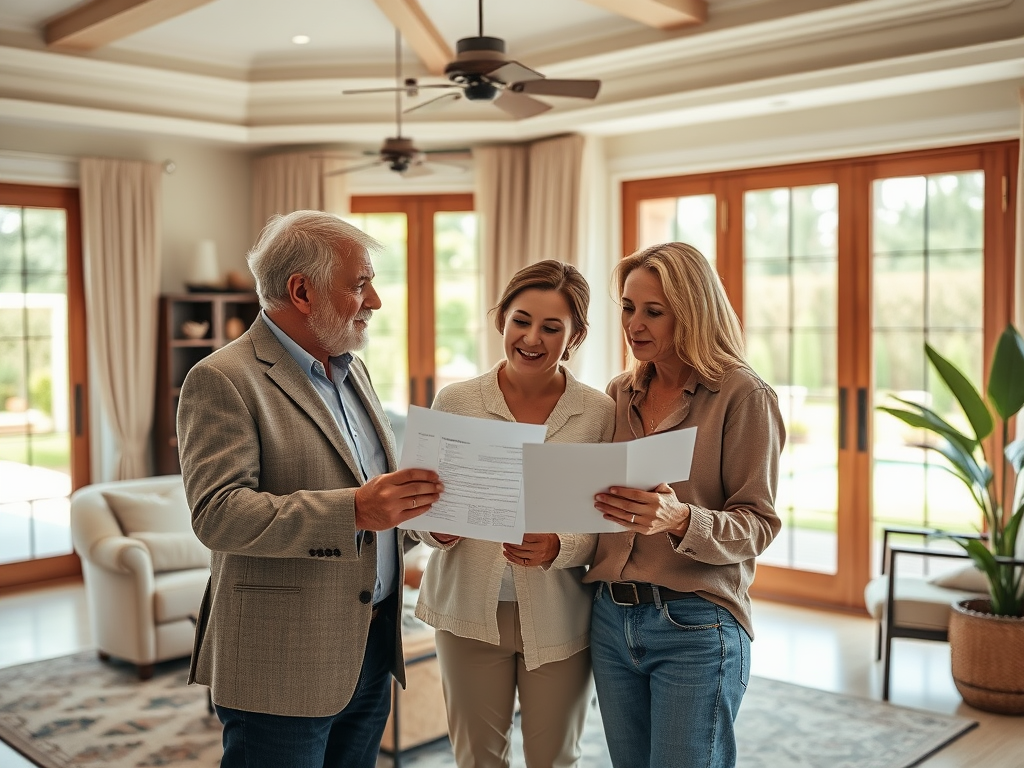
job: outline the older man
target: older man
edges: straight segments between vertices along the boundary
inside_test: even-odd
[[[362,362],[351,353],[366,344],[368,321],[381,302],[374,288],[370,252],[381,247],[372,238],[334,216],[315,211],[300,211],[271,219],[248,257],[263,311],[244,336],[193,366],[181,389],[178,416],[179,453],[195,531],[212,552],[212,575],[199,618],[189,681],[209,685],[224,729],[224,767],[373,767],[390,707],[389,685],[392,674],[405,685],[401,637],[402,534],[394,526],[428,510],[442,489],[436,474],[425,470],[396,470],[394,436]]]

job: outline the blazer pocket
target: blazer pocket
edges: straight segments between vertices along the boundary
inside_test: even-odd
[[[233,589],[238,592],[256,592],[272,594],[278,593],[282,594],[297,593],[301,591],[300,587],[267,585],[243,584],[235,584]]]

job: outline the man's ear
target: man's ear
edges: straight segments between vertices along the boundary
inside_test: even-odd
[[[312,297],[310,294],[312,291],[308,278],[300,273],[295,273],[290,276],[287,284],[290,303],[300,312],[307,315],[311,313],[311,303]]]

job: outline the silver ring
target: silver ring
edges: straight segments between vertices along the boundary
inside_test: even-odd
[[[637,515],[633,514],[630,522],[635,524],[636,516]]]
[[[413,509],[417,507],[418,505],[418,497],[414,495],[413,499],[413,503],[412,507]]]

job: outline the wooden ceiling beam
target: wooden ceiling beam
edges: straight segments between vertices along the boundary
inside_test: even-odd
[[[47,21],[44,26],[44,38],[48,46],[79,50],[93,50],[213,1],[211,0],[91,0]]]
[[[669,30],[702,23],[707,19],[707,0],[584,0],[587,2],[616,14],[658,29]]]
[[[373,0],[392,23],[401,33],[403,38],[416,54],[431,75],[442,75],[445,67],[454,57],[453,52],[425,13],[417,0]]]

